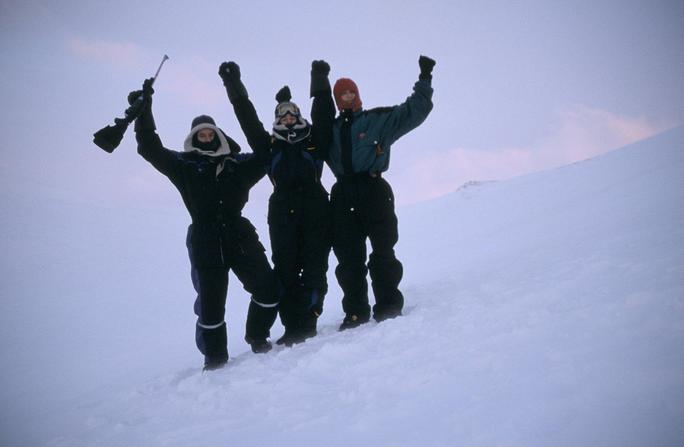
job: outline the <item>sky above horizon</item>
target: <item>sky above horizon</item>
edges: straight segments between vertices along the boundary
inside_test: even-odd
[[[220,62],[233,60],[240,64],[244,81],[263,123],[270,129],[276,92],[284,83],[291,87],[294,99],[309,117],[308,83],[311,60],[324,59],[331,63],[331,81],[344,76],[356,80],[366,108],[399,104],[409,95],[418,74],[417,58],[423,53],[437,60],[433,80],[435,108],[425,122],[394,145],[389,177],[401,206],[446,194],[468,181],[496,180],[578,161],[625,145],[684,123],[684,1],[518,1],[514,2],[462,1],[408,2],[404,1],[176,2],[1,1],[0,2],[0,54],[4,65],[0,93],[5,108],[0,126],[2,186],[91,202],[128,202],[141,206],[182,207],[170,184],[136,154],[132,128],[114,154],[106,154],[92,144],[92,133],[123,114],[127,94],[154,73],[164,53],[170,57],[155,85],[154,110],[159,134],[167,147],[180,150],[193,116],[211,114],[222,128],[248,150],[217,73]],[[254,205],[263,208],[271,186],[263,180],[252,195]]]

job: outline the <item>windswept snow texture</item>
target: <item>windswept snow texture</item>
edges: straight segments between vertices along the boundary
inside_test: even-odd
[[[291,349],[278,348],[266,355],[252,355],[241,341],[247,298],[233,277],[229,294],[229,333],[232,357],[225,369],[202,374],[201,359],[193,344],[192,292],[183,245],[184,215],[145,210],[112,211],[63,200],[47,204],[54,226],[47,235],[38,231],[39,222],[19,224],[3,216],[3,224],[13,236],[4,242],[2,298],[2,445],[95,446],[527,446],[684,446],[684,144],[684,129],[680,127],[598,158],[504,182],[472,183],[447,197],[400,210],[400,243],[397,251],[406,271],[402,285],[407,304],[404,317],[340,333],[336,330],[342,318],[339,289],[332,286],[318,337]],[[18,210],[31,217],[31,203]],[[283,333],[279,323],[274,329],[274,338]]]

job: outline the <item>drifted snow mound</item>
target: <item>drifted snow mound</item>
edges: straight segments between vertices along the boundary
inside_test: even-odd
[[[407,305],[404,317],[340,333],[336,331],[341,315],[328,316],[316,338],[291,349],[277,349],[266,355],[238,354],[225,369],[203,374],[196,362],[161,375],[140,374],[73,400],[52,417],[44,439],[49,446],[270,446],[324,445],[329,446],[607,446],[684,445],[684,271],[684,129],[678,128],[598,158],[504,182],[476,184],[439,199],[400,211],[400,243],[396,249],[406,271],[402,285]]]

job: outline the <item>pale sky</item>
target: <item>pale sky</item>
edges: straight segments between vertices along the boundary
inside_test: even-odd
[[[132,128],[114,154],[105,153],[92,144],[92,133],[122,115],[127,94],[154,73],[164,53],[170,56],[155,86],[154,109],[159,134],[167,147],[180,150],[192,118],[202,113],[212,115],[220,126],[249,151],[217,73],[220,62],[234,60],[241,66],[244,80],[263,123],[270,129],[277,90],[286,83],[308,118],[310,106],[308,91],[310,62],[325,58],[332,66],[331,81],[343,76],[356,80],[365,108],[399,104],[409,95],[418,74],[417,58],[423,53],[437,60],[433,80],[435,108],[424,124],[394,144],[389,176],[400,206],[448,193],[467,181],[500,179],[581,160],[624,145],[684,122],[684,1],[371,1],[118,1],[3,1],[0,5],[0,40],[2,119],[0,123],[0,187],[87,202],[127,202],[134,206],[183,207],[170,183],[137,155]],[[252,195],[252,206],[265,208],[271,185],[265,179]]]

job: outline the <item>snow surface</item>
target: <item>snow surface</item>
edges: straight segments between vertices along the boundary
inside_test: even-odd
[[[333,274],[318,337],[291,349],[278,348],[266,355],[253,355],[241,339],[248,299],[233,277],[229,293],[228,318],[231,360],[225,369],[202,374],[201,357],[194,348],[193,294],[183,240],[187,218],[180,202],[172,211],[133,204],[123,208],[77,201],[36,185],[28,191],[3,183],[0,331],[2,370],[0,446],[267,446],[314,445],[337,446],[684,446],[684,128],[680,127],[592,160],[503,182],[472,183],[441,199],[401,209],[398,254],[405,264],[406,316],[340,333],[336,330],[343,316]],[[262,219],[257,219],[261,235],[267,235]],[[283,332],[277,323],[274,338]]]

